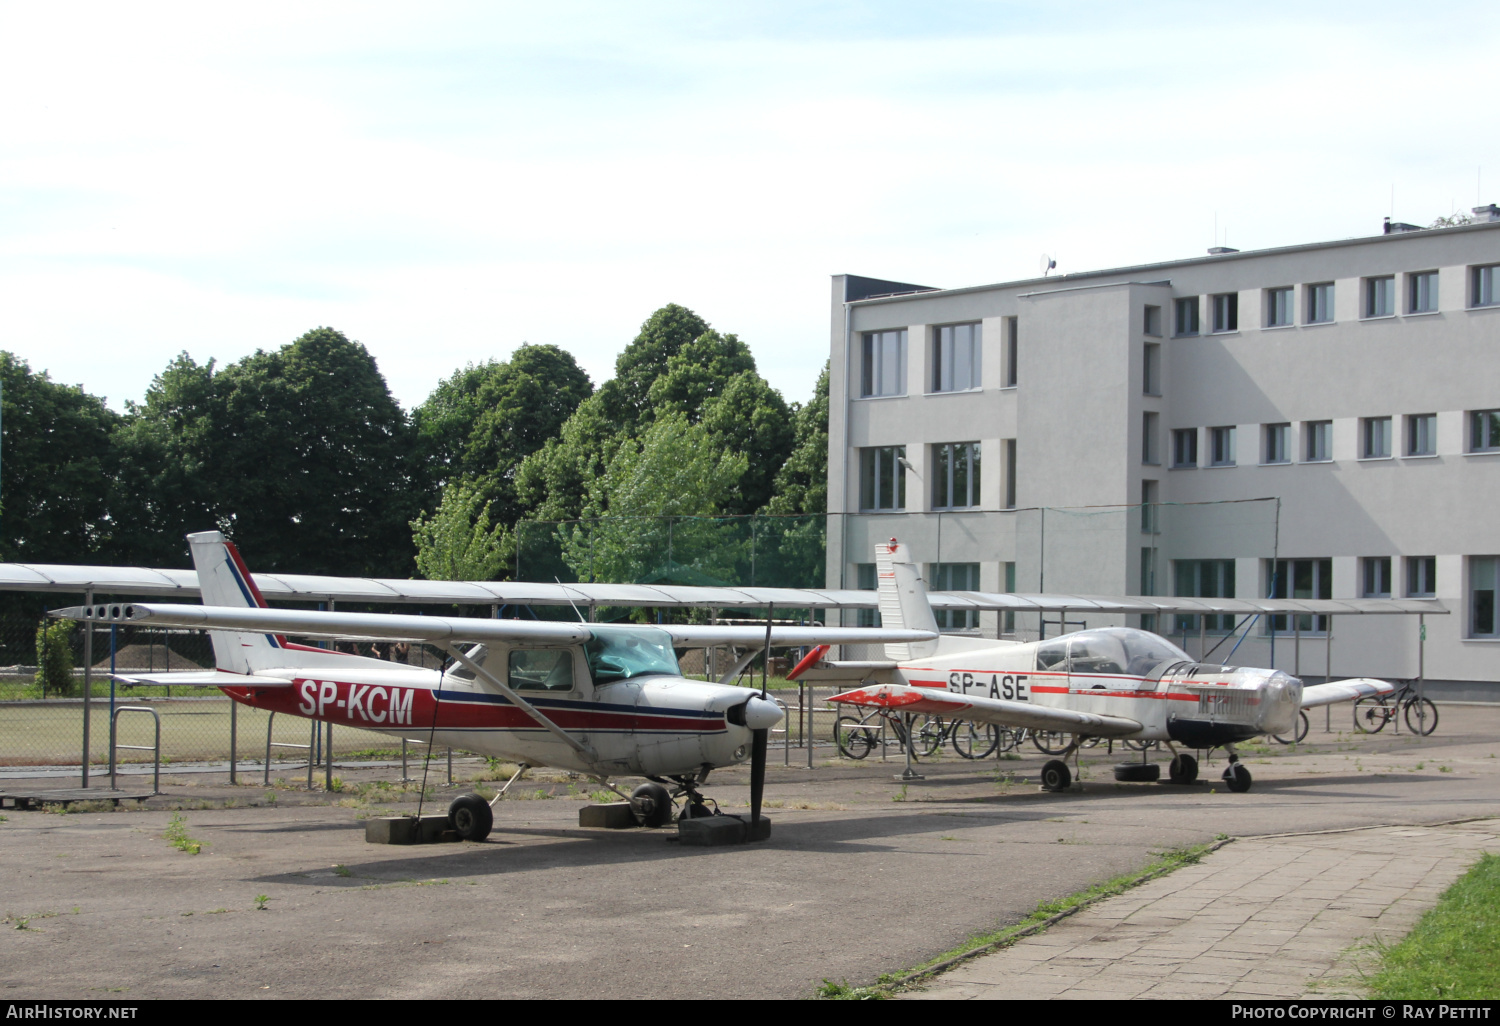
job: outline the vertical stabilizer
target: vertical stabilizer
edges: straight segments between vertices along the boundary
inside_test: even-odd
[[[937,632],[939,628],[928,600],[927,588],[918,565],[911,561],[909,549],[892,538],[888,543],[876,543],[876,558],[879,608],[883,627],[913,629]],[[898,661],[930,657],[937,652],[939,640],[926,642],[885,645],[886,658]]]
[[[203,605],[249,608],[267,606],[233,544],[225,540],[220,532],[212,531],[187,535],[199,581]],[[284,640],[275,635],[226,632],[210,631],[217,669],[244,674],[289,665]]]

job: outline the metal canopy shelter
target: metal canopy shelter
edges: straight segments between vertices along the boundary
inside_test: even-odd
[[[292,602],[342,602],[397,604],[696,607],[710,608],[877,609],[877,592],[864,590],[681,586],[646,584],[564,584],[533,582],[465,582],[336,577],[258,573],[253,577],[265,599]],[[1081,612],[1125,614],[1182,613],[1186,614],[1439,615],[1450,612],[1436,599],[1241,599],[1151,596],[1099,596],[1054,594],[1017,594],[954,591],[929,593],[930,604],[936,610],[989,610],[1023,612]],[[16,591],[198,599],[197,574],[192,570],[0,563],[0,591]]]

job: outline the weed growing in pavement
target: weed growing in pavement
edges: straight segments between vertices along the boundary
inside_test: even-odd
[[[904,802],[908,800],[908,785],[903,783],[898,793],[892,796],[891,800],[894,802]]]
[[[336,864],[332,867],[336,875],[345,878],[352,877],[354,874],[344,864]]]
[[[264,894],[259,894],[254,899],[256,910],[268,910],[268,904],[270,897]]]
[[[175,811],[164,832],[164,836],[175,849],[194,855],[199,854],[205,843],[190,837],[187,832],[186,821]]]

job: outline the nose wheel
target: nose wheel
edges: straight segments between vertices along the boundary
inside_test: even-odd
[[[1252,783],[1252,776],[1249,770],[1241,763],[1237,754],[1230,750],[1228,754],[1229,764],[1224,771],[1222,777],[1231,792],[1240,793],[1248,792]]]

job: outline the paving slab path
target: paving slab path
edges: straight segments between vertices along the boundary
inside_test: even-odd
[[[1374,941],[1389,944],[1401,939],[1447,888],[1484,852],[1500,852],[1500,820],[1429,826],[1402,826],[1251,838],[1227,845],[1192,865],[1101,902],[999,952],[978,957],[940,976],[925,990],[905,996],[918,999],[1345,998],[1361,996],[1361,972],[1374,962]]]

